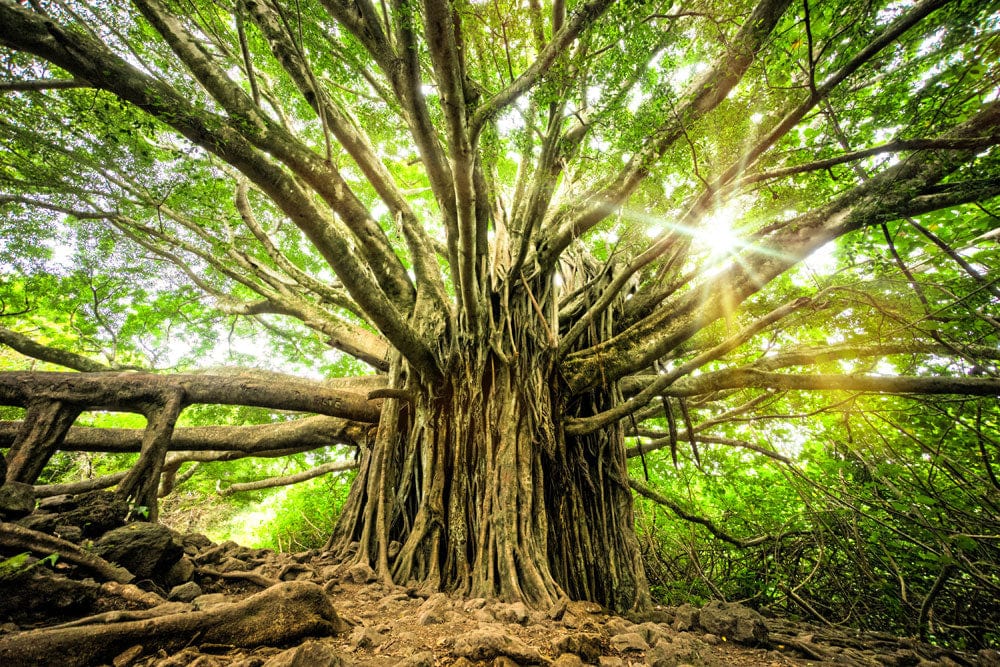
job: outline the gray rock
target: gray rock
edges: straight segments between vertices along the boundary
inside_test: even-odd
[[[37,505],[38,510],[54,513],[58,513],[76,509],[78,504],[74,497],[68,494],[60,494],[62,495],[53,496],[39,499]]]
[[[126,502],[115,497],[114,493],[107,491],[95,491],[73,497],[77,508],[59,513],[37,512],[18,521],[21,526],[54,535],[57,527],[72,526],[79,528],[85,538],[97,538],[110,530],[123,526],[128,510]]]
[[[648,621],[635,626],[635,631],[643,635],[645,639],[650,646],[655,646],[659,641],[664,640],[670,641],[670,633],[662,625]]]
[[[456,637],[452,652],[455,656],[473,661],[491,660],[500,657],[507,657],[521,664],[543,664],[545,661],[537,649],[526,644],[520,640],[507,634],[501,629],[497,627],[486,627]]]
[[[163,584],[171,569],[183,555],[183,547],[180,541],[171,530],[161,524],[138,522],[110,531],[100,538],[95,545],[95,551],[102,557],[126,568],[139,579],[150,579]]]
[[[569,653],[575,654],[588,663],[595,663],[602,653],[601,636],[596,633],[587,633],[577,632],[565,636],[553,641],[553,649],[556,654]]]
[[[343,655],[327,644],[318,641],[312,640],[274,656],[264,663],[263,667],[345,667],[354,664],[352,660]]]
[[[707,649],[706,645],[688,633],[681,633],[669,641],[662,641],[646,653],[646,663],[651,667],[679,667],[679,665],[691,663],[699,664],[703,662],[701,656]]]
[[[759,645],[767,642],[768,630],[763,618],[755,611],[740,604],[717,601],[708,602],[701,610],[699,620],[700,625],[705,631],[730,640],[749,645]]]
[[[349,639],[349,645],[352,651],[363,649],[373,648],[382,645],[385,641],[385,636],[375,628],[359,626],[353,630]]]
[[[684,604],[677,608],[674,615],[673,628],[679,631],[687,631],[699,627],[700,611],[696,608],[689,604]]]
[[[364,584],[372,582],[376,580],[377,576],[374,570],[366,563],[358,563],[348,569],[346,575],[347,579],[357,584]]]
[[[79,581],[52,574],[48,571],[40,568],[35,568],[32,572],[17,580],[15,584],[3,587],[3,593],[0,597],[0,617],[9,617],[22,624],[35,618],[69,613],[88,612],[97,598],[99,585],[91,579]]]
[[[180,558],[168,571],[165,577],[165,583],[169,586],[176,586],[189,581],[193,578],[195,571],[195,566],[189,557],[185,555]]]
[[[630,632],[617,635],[611,638],[611,646],[619,652],[628,652],[630,651],[639,652],[645,651],[650,647],[641,633],[635,632]]]
[[[434,654],[429,651],[422,651],[406,658],[399,663],[399,667],[435,667],[435,661]]]
[[[199,585],[192,581],[175,586],[171,589],[168,596],[168,600],[184,602],[191,602],[196,598],[202,595],[203,591]]]
[[[523,601],[511,604],[506,604],[498,605],[494,610],[494,616],[499,620],[509,623],[514,623],[524,625],[529,619],[529,612]]]
[[[35,497],[33,485],[18,482],[6,482],[0,489],[0,520],[16,520],[31,514],[35,508]]]

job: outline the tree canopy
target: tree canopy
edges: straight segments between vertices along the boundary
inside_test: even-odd
[[[68,0],[0,1],[0,244],[0,341],[25,357],[90,374],[118,371],[187,372],[226,363],[311,377],[327,392],[355,392],[329,410],[304,401],[243,404],[317,412],[299,449],[326,446],[323,428],[362,446],[360,472],[328,547],[374,566],[382,578],[544,604],[566,594],[625,608],[649,601],[632,514],[632,489],[736,548],[807,530],[769,497],[770,518],[735,518],[715,500],[764,467],[806,504],[833,495],[898,539],[940,557],[942,587],[958,567],[965,583],[1000,592],[996,507],[1000,377],[1000,285],[997,281],[1000,178],[1000,7],[981,0],[873,1],[411,0],[138,0],[121,4]],[[233,377],[294,393],[306,385],[258,371],[224,375],[184,376],[155,380],[186,393],[180,405],[223,402]],[[233,449],[222,432],[182,436],[175,449]],[[57,446],[98,449],[97,436],[74,429]],[[898,475],[919,468],[917,510]],[[822,485],[798,464],[822,453]],[[0,388],[6,403],[30,408],[28,394]],[[366,375],[375,380],[331,385],[329,379]],[[7,369],[25,370],[23,357],[5,355]],[[888,569],[902,582],[912,575],[906,564]],[[164,471],[166,448],[145,475]]]

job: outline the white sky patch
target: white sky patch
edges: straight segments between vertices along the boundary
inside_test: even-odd
[[[751,123],[755,125],[760,123],[764,119],[764,115],[758,112],[754,112],[756,113],[751,114],[750,119]]]

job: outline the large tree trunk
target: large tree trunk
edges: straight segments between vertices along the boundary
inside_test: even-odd
[[[526,297],[521,312],[500,313],[518,325],[504,328],[506,341],[479,345],[471,343],[452,356],[444,380],[428,387],[403,367],[395,369],[392,386],[403,390],[398,398],[386,400],[375,441],[363,454],[360,471],[328,546],[345,558],[371,564],[383,581],[526,603],[542,609],[565,597],[594,600],[619,611],[648,604],[649,595],[635,535],[622,429],[612,428],[584,437],[567,436],[560,427],[564,414],[585,416],[606,408],[618,397],[617,386],[568,400],[562,396],[549,333]]]

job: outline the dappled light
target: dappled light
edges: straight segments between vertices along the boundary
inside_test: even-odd
[[[995,664],[1000,646],[1000,126],[1000,14],[995,3],[970,0],[873,1],[445,0],[130,0],[0,0],[0,664],[40,663],[79,644],[73,663],[144,667],[311,664],[750,664],[809,661],[855,664]]]

